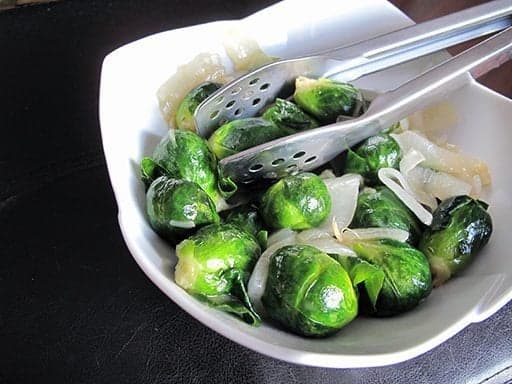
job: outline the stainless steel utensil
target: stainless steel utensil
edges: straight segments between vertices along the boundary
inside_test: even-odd
[[[360,117],[347,121],[333,124],[289,136],[266,143],[225,158],[219,162],[219,170],[223,176],[244,184],[249,184],[260,178],[276,178],[301,170],[306,171],[316,168],[332,159],[340,153],[364,139],[378,133],[385,128],[466,84],[472,80],[471,75],[477,78],[510,59],[512,55],[512,27],[504,31],[439,65],[393,90],[379,95],[372,101],[367,111]]]
[[[481,5],[367,40],[356,44],[319,53],[318,55],[278,61],[264,66],[231,82],[205,100],[197,109],[195,115],[196,126],[200,135],[206,138],[218,127],[227,121],[256,115],[267,104],[275,99],[283,89],[290,86],[299,75],[314,77],[326,77],[337,75],[338,80],[349,82],[362,76],[448,47],[468,40],[501,30],[512,25],[512,0],[496,0]]]

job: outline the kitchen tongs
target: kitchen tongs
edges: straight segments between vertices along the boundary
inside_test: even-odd
[[[253,116],[267,103],[273,100],[288,83],[301,75],[312,77],[327,77],[335,75],[337,80],[352,81],[364,75],[434,52],[452,45],[508,27],[512,24],[512,0],[497,0],[476,7],[394,32],[354,45],[329,52],[325,55],[278,61],[260,68],[226,85],[203,102],[196,111],[195,118],[199,134],[206,137],[223,121]],[[512,54],[512,28],[509,28],[393,90],[379,95],[371,103],[368,109],[361,117],[299,133],[269,142],[222,159],[219,163],[220,172],[234,181],[249,184],[260,178],[276,178],[301,170],[308,171],[326,163],[348,148],[369,137],[467,83],[471,79],[468,72],[476,78],[508,60]]]

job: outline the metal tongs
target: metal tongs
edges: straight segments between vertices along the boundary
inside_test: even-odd
[[[212,95],[199,106],[194,116],[198,133],[204,137],[209,136],[222,122],[256,115],[265,105],[272,101],[298,76],[323,77],[336,76],[337,80],[349,82],[360,77],[477,37],[501,30],[512,25],[512,0],[496,0],[469,9],[406,28],[353,45],[333,50],[320,55],[278,61],[264,66],[231,82]],[[219,172],[237,183],[250,184],[260,178],[278,178],[300,170],[307,171],[323,165],[348,148],[373,135],[471,81],[470,74],[477,78],[510,59],[512,55],[512,27],[504,31],[418,76],[395,89],[377,96],[363,115],[357,118],[298,133],[257,146],[225,158],[219,162]]]

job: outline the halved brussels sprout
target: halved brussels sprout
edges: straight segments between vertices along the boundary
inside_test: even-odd
[[[488,205],[481,201],[473,199],[468,196],[456,196],[442,201],[434,212],[432,224],[423,234],[419,244],[419,249],[424,252],[429,261],[434,278],[434,286],[439,286],[470,263],[476,253],[486,245],[492,233],[492,218],[486,210]]]
[[[306,245],[291,245],[280,248],[271,256],[265,290],[262,297],[262,303],[269,316],[280,323],[285,327],[300,335],[315,337],[320,337],[335,333],[355,318],[358,312],[358,305],[356,293],[348,274],[342,266],[326,254],[313,247]]]
[[[252,204],[244,204],[229,211],[224,221],[228,224],[231,224],[241,229],[254,236],[258,241],[262,248],[266,248],[266,245],[268,233],[264,226],[262,219],[258,211],[258,208]]]
[[[258,315],[253,309],[246,292],[246,285],[253,267],[261,253],[261,248],[252,235],[230,224],[213,224],[202,228],[194,235],[178,244],[176,251],[178,262],[175,269],[175,282],[189,293],[217,308],[234,314],[251,324],[258,324],[260,320]]]
[[[417,218],[393,192],[386,187],[382,186],[374,188],[366,188],[361,191],[358,197],[357,207],[353,218],[350,227],[355,228],[369,228],[374,227],[402,229],[410,233],[407,241],[411,244],[417,244],[422,233],[422,228],[421,224]]]
[[[210,82],[206,82],[196,87],[187,94],[178,107],[176,114],[176,126],[180,129],[196,131],[195,123],[193,118],[195,111],[201,102],[203,101],[221,87],[221,84]]]
[[[297,77],[295,86],[294,101],[305,111],[326,124],[334,123],[339,116],[359,116],[363,110],[364,99],[360,91],[355,87],[347,83],[341,83],[326,78],[314,79],[303,77]]]
[[[271,186],[263,195],[261,199],[260,212],[267,225],[275,229],[288,228],[296,230],[300,230],[315,227],[322,223],[327,217],[331,209],[331,198],[328,190],[323,180],[318,176],[312,173],[302,173],[296,175],[288,176],[280,180]]]
[[[266,109],[262,116],[263,119],[270,121],[279,127],[285,129],[291,129],[295,131],[301,131],[315,128],[319,126],[319,124],[314,118],[310,116],[294,103],[283,99],[277,98],[273,104]]]
[[[171,179],[165,176],[161,176],[152,182],[146,194],[146,209],[150,224],[157,233],[166,239],[174,243],[189,235],[202,226],[213,223],[218,223],[220,219],[213,202],[209,196],[196,183],[184,180]]]
[[[188,180],[197,183],[212,199],[217,206],[221,205],[225,202],[221,196],[228,197],[234,192],[234,188],[230,190],[226,189],[220,190],[217,178],[216,160],[209,148],[206,141],[195,133],[183,130],[170,130],[168,135],[162,139],[156,147],[150,159],[146,158],[142,160],[143,178],[150,179],[151,175],[156,176],[163,173],[172,178]],[[154,163],[153,167],[157,167],[152,170],[150,160]]]
[[[398,169],[401,158],[401,151],[399,145],[392,137],[387,134],[381,134],[371,137],[365,140],[354,149],[348,149],[345,165],[345,173],[357,173],[363,176],[367,182],[374,184],[379,182],[377,172],[382,168],[393,168]]]
[[[428,261],[424,254],[408,244],[389,239],[364,240],[355,238],[350,245],[359,257],[382,271],[384,275],[382,286],[375,302],[371,296],[375,297],[375,293],[370,294],[365,286],[358,285],[360,296],[360,309],[362,313],[377,316],[390,316],[405,312],[417,306],[421,300],[430,294],[432,287],[431,274]]]
[[[294,131],[288,128],[279,127],[273,123],[261,118],[245,118],[243,119],[235,120],[227,123],[218,128],[210,137],[208,141],[211,149],[219,160],[223,158],[237,153],[244,150],[273,140],[282,137],[292,134]]]

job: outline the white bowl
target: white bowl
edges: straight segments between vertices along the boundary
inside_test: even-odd
[[[386,1],[360,0],[356,2],[317,0],[313,2],[292,0],[279,3],[240,21],[221,21],[156,34],[121,47],[107,56],[102,67],[100,98],[100,120],[104,149],[111,181],[119,208],[119,220],[124,238],[135,260],[151,280],[178,305],[204,324],[233,341],[272,357],[300,364],[338,368],[381,366],[406,360],[432,349],[470,324],[487,318],[512,298],[511,256],[512,240],[508,221],[512,203],[512,174],[508,168],[512,162],[511,101],[474,82],[449,96],[460,117],[451,141],[459,145],[467,152],[483,159],[489,164],[493,178],[492,188],[487,198],[495,227],[490,243],[465,272],[433,292],[427,300],[411,312],[389,319],[358,318],[335,336],[325,339],[307,339],[281,331],[269,324],[254,328],[233,317],[207,307],[187,294],[173,280],[174,251],[152,231],[145,218],[143,186],[139,179],[139,162],[143,156],[151,154],[154,147],[167,130],[159,112],[155,93],[159,86],[182,64],[202,52],[216,52],[226,59],[222,43],[223,32],[234,27],[243,29],[254,38],[267,53],[283,58],[304,54],[364,39],[412,24],[408,18]],[[447,54],[439,53],[364,79],[359,83],[381,90],[397,85],[441,60]]]

